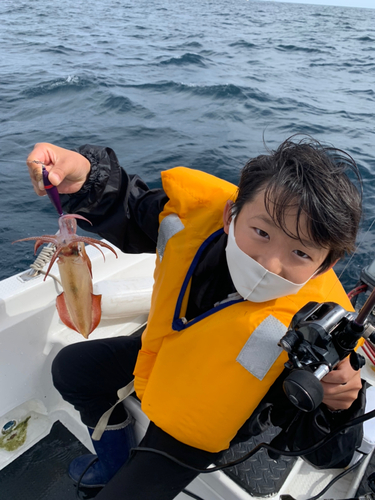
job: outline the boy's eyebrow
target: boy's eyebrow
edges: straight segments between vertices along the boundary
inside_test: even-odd
[[[300,242],[304,247],[319,250],[323,249],[322,248],[321,246],[310,240],[304,239],[305,238],[296,237],[296,240]],[[263,214],[258,214],[260,215],[255,215],[250,219],[259,219],[269,226],[275,227],[275,223],[271,217]]]

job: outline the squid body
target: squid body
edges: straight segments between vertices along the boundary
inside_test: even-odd
[[[90,237],[84,237],[76,235],[77,224],[76,219],[88,220],[79,215],[70,214],[59,216],[59,232],[55,235],[48,235],[21,239],[16,241],[24,241],[35,240],[35,252],[43,243],[51,243],[56,246],[56,250],[52,258],[46,273],[45,280],[48,275],[52,266],[57,258],[63,290],[56,300],[56,306],[60,319],[65,325],[81,334],[86,338],[98,326],[101,316],[101,295],[93,295],[91,262],[85,251],[85,243],[93,245],[104,255],[99,246],[105,247],[112,251],[117,257],[116,253],[110,245]]]

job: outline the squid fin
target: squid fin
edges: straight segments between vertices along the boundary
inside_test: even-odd
[[[70,328],[79,333],[77,329],[72,322],[66,304],[64,295],[64,291],[61,294],[57,296],[56,301],[56,307],[60,318],[63,323]]]
[[[81,334],[86,338],[96,329],[100,321],[101,317],[101,295],[92,295],[92,313],[91,328],[89,332],[80,332],[73,323],[66,305],[64,293],[63,291],[56,299],[56,307],[60,318],[63,323],[68,327]]]
[[[92,293],[92,320],[90,333],[97,328],[98,325],[101,319],[101,301],[102,295],[93,295]]]

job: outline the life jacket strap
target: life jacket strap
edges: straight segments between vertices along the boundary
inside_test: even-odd
[[[117,391],[118,401],[108,410],[102,415],[97,424],[91,437],[94,441],[99,441],[108,424],[109,419],[114,409],[118,404],[122,402],[134,392],[134,378],[131,382]]]

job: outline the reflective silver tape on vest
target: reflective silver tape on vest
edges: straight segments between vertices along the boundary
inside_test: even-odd
[[[258,379],[262,381],[265,376],[282,351],[282,348],[278,346],[278,342],[287,331],[287,327],[272,315],[269,315],[253,332],[237,357],[237,361],[247,370]]]
[[[162,260],[167,242],[173,236],[185,228],[179,217],[175,214],[170,214],[162,220],[161,225],[160,223],[157,244],[157,250],[159,255],[160,261]]]

